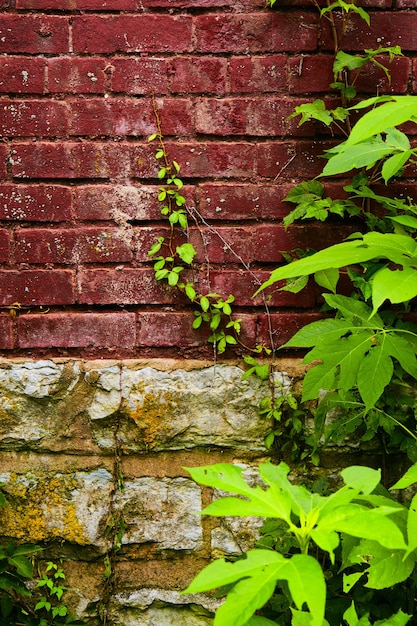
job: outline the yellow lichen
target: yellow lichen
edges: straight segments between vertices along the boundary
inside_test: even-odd
[[[159,398],[149,393],[142,396],[142,403],[136,405],[135,409],[127,408],[127,416],[134,421],[143,433],[143,440],[148,448],[153,448],[161,432],[166,430],[175,406],[168,394],[164,394],[164,402]]]
[[[78,480],[72,475],[66,475],[58,474],[52,475],[41,472],[37,474],[28,474],[20,476],[15,473],[11,474],[5,489],[5,494],[9,505],[0,509],[0,522],[1,534],[30,542],[36,542],[55,538],[84,545],[89,542],[82,525],[77,518],[76,505],[71,499],[71,492],[79,487]]]

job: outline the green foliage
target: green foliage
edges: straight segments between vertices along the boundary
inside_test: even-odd
[[[350,624],[370,624],[367,612],[358,617],[355,606],[351,601],[351,589],[363,578],[365,587],[373,590],[388,589],[405,581],[414,570],[417,557],[417,529],[416,496],[408,508],[395,501],[379,487],[380,471],[355,465],[340,472],[345,485],[329,495],[322,495],[288,480],[289,467],[283,462],[276,466],[268,462],[259,466],[259,474],[263,485],[249,486],[242,476],[243,469],[231,464],[219,464],[211,466],[187,469],[196,482],[234,495],[215,500],[203,510],[204,514],[218,516],[261,516],[284,524],[284,533],[292,539],[287,546],[293,554],[271,549],[255,549],[246,553],[245,558],[232,563],[222,559],[216,560],[199,573],[184,593],[193,593],[207,591],[215,588],[233,585],[224,602],[215,614],[214,626],[247,626],[251,624],[277,623],[261,616],[252,618],[254,613],[263,607],[273,595],[277,584],[286,583],[292,605],[292,624],[326,625],[331,618],[328,613],[332,607],[332,597],[327,595],[326,575],[320,564],[322,552],[334,566],[337,557],[342,559],[340,566],[344,580],[344,619]],[[377,623],[384,624],[406,624],[411,616],[400,608],[397,613]],[[406,486],[416,479],[415,467],[401,486]],[[279,624],[285,616],[277,615]]]
[[[155,116],[158,126],[158,132],[151,135],[149,141],[158,140],[158,146],[154,157],[162,162],[158,172],[158,178],[164,185],[159,188],[158,200],[162,204],[161,215],[168,219],[170,227],[170,234],[168,238],[158,237],[156,241],[148,251],[148,256],[153,259],[155,277],[156,281],[166,281],[169,287],[179,289],[191,303],[198,307],[194,312],[195,318],[192,326],[195,330],[207,325],[211,334],[207,340],[214,345],[217,354],[223,354],[229,345],[237,345],[240,332],[240,319],[234,318],[232,307],[234,296],[230,295],[225,299],[220,294],[212,293],[203,294],[199,292],[197,285],[193,280],[184,281],[180,280],[182,273],[193,268],[196,251],[193,245],[188,242],[175,246],[173,242],[174,236],[174,228],[178,227],[187,234],[188,228],[188,216],[186,208],[186,198],[179,193],[183,187],[183,182],[180,176],[180,165],[175,161],[170,161],[165,148],[158,113],[154,107]]]

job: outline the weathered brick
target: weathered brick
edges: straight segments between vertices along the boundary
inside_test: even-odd
[[[157,199],[159,188],[155,186],[124,184],[110,185],[83,185],[74,189],[74,211],[77,218],[83,220],[112,220],[121,225],[126,225],[130,222],[145,221],[160,218],[161,205]],[[193,188],[186,188],[181,191],[188,197],[192,197]]]
[[[339,47],[345,51],[356,50],[360,51],[366,48],[376,48],[380,45],[385,46],[389,46],[400,45],[403,51],[413,51],[417,50],[417,13],[408,11],[388,12],[381,11],[373,13],[369,28],[362,19],[355,15],[349,16],[349,21],[345,33],[339,40]],[[329,26],[325,22],[322,34],[323,45],[328,49],[332,49],[332,39]],[[338,15],[335,15],[336,23],[339,24],[340,20]]]
[[[80,277],[79,302],[89,304],[169,304],[178,299],[176,292],[170,288],[155,281],[153,269],[118,268],[120,269],[96,269],[83,271]]]
[[[311,14],[298,12],[278,13],[265,11],[261,13],[245,14],[235,14],[203,15],[195,17],[196,35],[196,51],[205,53],[210,52],[217,53],[221,52],[244,53],[268,52],[301,51],[315,50],[317,46],[317,17]]]
[[[43,94],[45,91],[45,72],[47,63],[45,59],[39,58],[4,56],[0,59],[0,91],[3,93],[22,93]]]
[[[103,10],[107,11],[112,9],[119,10],[134,10],[140,8],[140,4],[139,0],[16,0],[16,8],[21,9],[35,9],[70,10]]]
[[[205,143],[173,143],[167,142],[166,146],[169,154],[175,155],[175,160],[181,164],[181,177],[206,177],[215,178],[219,177],[232,178],[249,177],[253,176],[255,169],[255,148],[247,142],[218,142],[214,141]]]
[[[62,186],[40,185],[19,185],[7,184],[5,185],[0,185],[0,219],[5,220],[51,222],[57,222],[69,220],[71,217],[71,193],[69,188]]]
[[[50,136],[54,137],[67,135],[68,130],[68,109],[65,103],[55,101],[35,100],[6,100],[4,99],[0,101],[0,131],[3,136],[26,137],[37,136],[35,137]]]
[[[155,130],[155,115],[151,99],[142,100],[136,99],[119,98],[105,100],[101,99],[77,100],[72,105],[72,124],[71,135],[130,136],[147,136]],[[191,133],[192,126],[189,100],[183,99],[175,100],[165,99],[157,105],[159,114],[164,121],[163,128],[166,135],[178,134],[183,136]]]
[[[62,142],[58,143],[38,142],[32,145],[15,143],[12,158],[12,173],[17,178],[55,178],[82,179],[86,178],[97,179],[119,178],[128,179],[133,176],[155,177],[157,169],[154,157],[149,144],[141,145],[128,143],[76,142]]]
[[[306,325],[323,317],[318,313],[303,313],[273,313],[268,316],[264,314],[259,315],[258,335],[257,339],[259,344],[271,345],[271,332],[272,334],[274,347],[276,348],[281,346],[291,339],[295,334],[299,330]]]
[[[167,91],[167,61],[162,58],[117,58],[112,60],[111,65],[112,74],[111,77],[111,89],[115,92],[140,95],[148,95],[152,93],[159,94],[165,94]]]
[[[268,279],[270,275],[267,271],[224,270],[222,271],[212,271],[210,277],[210,285],[207,285],[205,276],[201,275],[200,282],[208,287],[208,290],[218,293],[225,297],[232,293],[235,297],[235,302],[236,306],[247,306],[262,305],[263,299],[262,293],[255,298],[252,297],[254,293],[260,286],[264,282]],[[308,308],[314,306],[315,300],[315,295],[314,286],[310,286],[304,290],[302,300],[298,294],[294,294],[286,291],[278,291],[278,285],[267,289],[263,292],[270,306]]]
[[[130,261],[133,255],[126,240],[127,235],[115,229],[82,228],[78,229],[23,229],[16,232],[15,258],[18,263],[56,263],[69,264],[99,262],[121,262]]]
[[[10,248],[10,236],[9,232],[5,229],[1,228],[0,231],[0,263],[6,262],[9,260]]]
[[[417,7],[417,3],[416,0],[397,0],[397,2],[396,4],[398,9],[410,8],[412,9]]]
[[[169,71],[171,75],[171,92],[176,93],[214,93],[218,95],[224,94],[226,89],[226,81],[227,63],[225,58],[207,57],[178,57],[173,59],[170,65]]]
[[[324,160],[317,158],[324,154],[324,150],[331,147],[331,143],[299,141],[296,145],[294,142],[286,142],[278,141],[276,142],[266,142],[257,146],[258,166],[258,174],[263,177],[272,178],[277,181],[284,180],[293,179],[305,180],[306,176],[310,179],[321,173],[324,166]]]
[[[193,8],[202,9],[220,7],[233,7],[234,10],[241,10],[253,8],[255,6],[259,7],[264,6],[263,0],[142,0],[141,5],[145,8],[182,8],[180,9]]]
[[[191,311],[178,313],[149,311],[139,313],[138,318],[138,322],[137,345],[147,347],[180,346],[205,346],[211,332],[208,328],[202,327],[196,331],[191,327],[195,317]],[[241,332],[240,339],[246,346],[255,346],[256,342],[256,333],[257,321],[255,315],[243,314],[238,314],[241,321]]]
[[[13,323],[12,319],[10,315],[0,314],[0,349],[9,350],[14,347],[13,328]]]
[[[233,57],[230,60],[230,92],[248,93],[277,92],[285,90],[287,85],[287,73],[286,71],[287,59],[286,55],[267,55],[269,56]]]
[[[282,225],[266,224],[262,224],[256,227],[254,244],[256,251],[256,260],[263,262],[278,262],[282,261],[282,256],[281,252],[287,252],[299,248],[303,249],[312,248],[317,250],[341,241],[352,232],[350,227],[341,225],[316,223],[314,222],[307,225],[303,224],[294,224],[286,230]]]
[[[191,327],[195,317],[192,312],[182,313],[155,312],[141,312],[138,317],[138,325],[137,346],[160,346],[197,346],[204,345],[208,336],[207,332],[197,332]]]
[[[373,64],[368,64],[361,73],[360,71],[356,79],[354,72],[351,79],[355,81],[355,86],[358,92],[372,93],[406,93],[411,71],[411,59],[406,57],[396,57],[390,64],[386,57],[378,56],[376,60],[387,68],[390,74],[390,78],[388,78],[384,71],[379,67]]]
[[[261,100],[257,98],[228,98],[222,99],[206,98],[196,103],[196,129],[198,133],[218,135],[280,136],[290,134],[294,136],[312,136],[315,132],[315,124],[305,123],[298,129],[296,121],[286,121],[288,117],[293,111],[295,106],[302,102],[281,98],[269,98]]]
[[[106,62],[104,59],[96,58],[80,58],[56,57],[47,60],[48,70],[48,89],[50,93],[104,93],[106,86],[107,77],[105,72]]]
[[[320,54],[312,56],[299,55],[289,59],[289,89],[290,93],[304,94],[309,93],[326,92],[330,90],[329,85],[334,81],[333,72],[333,56]]]
[[[413,59],[412,64],[413,62],[413,85],[412,83],[413,92],[416,93],[417,91],[417,59]]]
[[[73,282],[73,272],[68,270],[58,270],[27,270],[23,271],[7,270],[0,271],[0,306],[8,306],[17,302],[24,305],[64,305],[74,303]]]
[[[7,146],[5,145],[1,145],[0,143],[0,180],[5,180],[7,177],[7,165],[9,161],[9,150]]]
[[[203,228],[197,229],[191,228],[189,232],[190,241],[194,246],[197,252],[196,261],[203,262],[209,260],[211,264],[228,263],[244,263],[248,264],[254,260],[256,255],[255,244],[256,233],[253,226],[230,227],[224,226],[219,226],[211,229]]]
[[[205,219],[231,220],[281,219],[289,212],[289,207],[281,202],[293,186],[289,184],[273,184],[265,185],[226,183],[203,183],[197,187],[197,194],[199,209]]]
[[[185,52],[191,50],[191,18],[187,16],[174,17],[166,15],[134,15],[100,16],[90,15],[92,16],[73,17],[73,40],[75,52],[98,53],[129,52]]]
[[[65,53],[69,52],[69,29],[68,18],[64,17],[48,15],[32,15],[4,14],[0,16],[0,53],[10,53],[15,54],[17,50],[21,53],[37,54],[52,53]]]
[[[84,347],[111,347],[130,348],[135,346],[136,337],[135,320],[135,315],[131,313],[120,312],[116,313],[75,313],[55,313],[20,315],[18,319],[18,344],[20,348],[44,348],[63,347],[67,348]]]

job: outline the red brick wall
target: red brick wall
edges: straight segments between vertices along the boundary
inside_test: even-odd
[[[251,300],[257,279],[263,280],[282,259],[280,251],[302,246],[319,247],[342,236],[337,224],[295,226],[285,232],[280,221],[288,210],[282,199],[294,183],[319,173],[323,161],[316,159],[331,136],[312,124],[299,127],[284,120],[297,104],[326,92],[332,79],[331,37],[326,24],[320,26],[316,9],[306,0],[265,10],[262,0],[0,0],[0,126],[3,139],[0,148],[0,345],[2,356],[201,356],[209,353],[203,335],[192,330],[193,310],[177,294],[155,282],[147,254],[151,242],[167,228],[159,214],[154,146],[146,140],[155,127],[151,96],[154,91],[170,156],[181,164],[189,206],[197,208],[205,220],[206,250],[201,243],[201,230],[193,225],[189,235],[199,253],[201,288],[236,296],[237,313],[243,320],[243,341],[251,345],[268,339],[268,321],[261,300]],[[393,62],[391,87],[381,72],[370,71],[358,84],[364,94],[391,90],[400,93],[417,91],[417,0],[371,0],[371,28],[354,19],[341,43],[346,52],[384,45],[401,45],[406,55]],[[274,293],[270,302],[271,322],[279,345],[298,327],[317,315],[318,295],[312,286],[298,296],[284,292]],[[204,255],[210,259],[209,285]]]

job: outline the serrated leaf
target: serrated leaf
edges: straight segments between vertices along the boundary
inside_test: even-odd
[[[407,579],[410,575],[414,568],[415,562],[413,557],[404,558],[404,553],[401,551],[395,551],[385,548],[375,541],[364,541],[360,543],[359,549],[364,553],[372,555],[369,568],[365,571],[368,575],[368,580],[365,586],[374,589],[383,589],[388,588]]]
[[[338,174],[349,172],[353,169],[359,169],[364,167],[369,168],[376,164],[378,161],[392,153],[393,149],[385,144],[380,137],[371,139],[352,145],[343,145],[343,149],[334,154],[330,154],[330,157],[323,170],[320,176],[332,176]]]
[[[352,324],[349,320],[345,320],[332,318],[313,322],[301,328],[283,347],[311,347],[316,345],[321,342],[331,341],[339,338],[348,333],[352,328]]]
[[[408,335],[402,336],[400,332],[385,333],[385,348],[388,353],[399,362],[402,368],[408,373],[416,379],[417,379],[417,360],[415,352],[409,342],[407,341]]]
[[[379,315],[373,315],[371,322],[372,311],[370,307],[365,303],[350,297],[341,295],[325,294],[323,296],[327,304],[333,308],[337,309],[347,320],[358,322],[360,321],[366,327],[371,327],[381,329],[384,327],[383,323]]]

